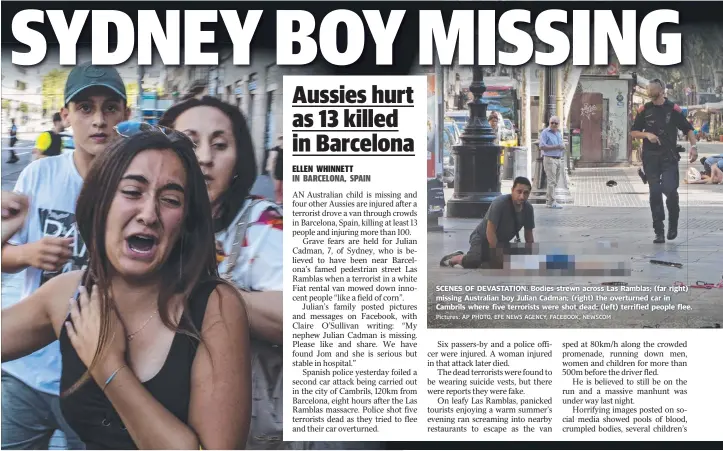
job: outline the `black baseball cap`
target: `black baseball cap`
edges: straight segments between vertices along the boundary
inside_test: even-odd
[[[113,67],[101,66],[94,66],[89,61],[75,66],[68,76],[65,86],[64,96],[66,106],[77,94],[86,89],[92,87],[104,87],[109,89],[119,95],[123,100],[127,100],[125,85],[117,70]]]

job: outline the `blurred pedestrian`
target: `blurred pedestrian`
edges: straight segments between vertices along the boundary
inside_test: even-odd
[[[35,146],[33,150],[33,160],[47,157],[61,155],[63,148],[63,144],[61,134],[64,130],[63,120],[60,113],[55,113],[53,116],[53,129],[40,134],[36,140]]]
[[[565,148],[559,128],[560,124],[560,119],[556,116],[552,116],[549,121],[549,126],[542,131],[540,135],[539,146],[542,152],[543,160],[543,168],[545,173],[547,189],[546,196],[546,207],[554,209],[560,209],[563,207],[558,204],[555,198],[555,192],[558,182],[563,170],[563,156]]]
[[[7,162],[7,163],[12,164],[16,163],[19,159],[16,154],[14,148],[17,142],[17,128],[14,117],[11,120],[11,126],[9,130],[9,134],[10,136],[9,140],[9,144],[11,155]]]

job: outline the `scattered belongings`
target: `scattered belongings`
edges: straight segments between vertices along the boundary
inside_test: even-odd
[[[720,282],[716,283],[717,284],[701,281],[696,281],[696,285],[691,285],[690,288],[699,288],[708,289],[719,288],[723,288],[723,278]]]
[[[609,282],[602,282],[601,285],[606,286],[627,286],[628,284],[627,282],[613,281]]]
[[[608,187],[612,187],[617,186],[617,182],[613,180],[609,180],[606,184]]]
[[[659,265],[672,267],[681,268],[683,267],[683,264],[674,262],[671,262],[659,260],[650,260],[650,263],[653,264]]]

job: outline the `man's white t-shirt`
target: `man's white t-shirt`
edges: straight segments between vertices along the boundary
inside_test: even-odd
[[[83,185],[83,180],[74,163],[72,151],[67,151],[61,155],[39,159],[26,167],[20,174],[14,190],[30,197],[30,206],[27,219],[22,229],[8,241],[9,244],[18,245],[36,242],[46,236],[74,238],[73,257],[60,272],[48,272],[30,266],[22,272],[24,283],[20,299],[3,299],[3,308],[16,303],[30,295],[49,279],[61,273],[84,268],[87,263],[88,253],[77,228],[75,217],[76,202]],[[58,396],[60,387],[61,356],[58,342],[56,341],[40,350],[23,358],[1,364],[3,370],[36,390]]]

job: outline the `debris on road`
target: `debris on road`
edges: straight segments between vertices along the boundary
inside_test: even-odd
[[[683,264],[681,263],[664,261],[660,260],[650,260],[650,263],[653,264],[659,265],[672,267],[681,268],[683,267]]]
[[[717,283],[710,283],[698,280],[695,285],[691,285],[690,288],[699,288],[708,289],[719,288],[723,288],[723,280]]]

